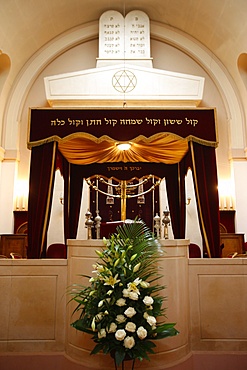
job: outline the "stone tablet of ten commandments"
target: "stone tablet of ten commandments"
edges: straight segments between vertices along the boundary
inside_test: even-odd
[[[116,11],[111,10],[104,13],[101,15],[99,23],[99,58],[133,59],[150,58],[150,39],[149,18],[144,12],[135,10],[128,13],[124,19],[122,14]]]

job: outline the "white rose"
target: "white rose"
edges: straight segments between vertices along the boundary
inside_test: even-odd
[[[144,304],[148,306],[152,305],[154,301],[152,297],[148,296],[145,296],[143,300]]]
[[[154,326],[156,323],[156,318],[153,316],[148,316],[146,320],[147,320],[147,321],[150,326]]]
[[[117,327],[116,323],[112,322],[110,325],[110,326],[107,331],[109,332],[107,333],[112,333],[116,332]]]
[[[133,291],[129,292],[129,298],[132,300],[138,300],[138,298],[139,298],[137,293],[135,292],[131,292]]]
[[[125,336],[126,338],[126,333],[124,329],[118,329],[115,334],[115,338],[120,341],[124,340]]]
[[[125,288],[124,290],[123,288],[122,294],[123,292],[123,297],[128,298],[129,296],[129,290]]]
[[[127,317],[131,318],[132,317],[136,314],[136,310],[132,307],[130,307],[124,311],[124,313]]]
[[[131,337],[127,336],[124,340],[124,347],[128,349],[132,349],[130,348],[134,347],[135,343],[135,341],[133,337]]]
[[[120,324],[126,321],[126,317],[123,315],[120,314],[116,316],[116,321]]]
[[[125,327],[125,331],[126,330],[130,332],[135,332],[136,328],[136,324],[132,322],[128,322]]]
[[[97,322],[101,321],[104,316],[105,315],[101,312],[99,312],[95,317],[95,321]]]
[[[142,326],[140,326],[137,330],[137,334],[139,338],[139,339],[143,340],[142,339],[146,338],[147,334],[147,330]]]
[[[147,312],[144,312],[143,316],[146,320],[148,316],[149,316]]]
[[[99,330],[101,331],[98,332],[98,338],[100,339],[106,337],[106,330],[103,328]]]
[[[120,307],[126,305],[126,300],[123,298],[121,298],[116,301],[116,305]]]

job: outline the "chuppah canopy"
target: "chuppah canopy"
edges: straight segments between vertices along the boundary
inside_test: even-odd
[[[220,257],[219,236],[219,214],[215,149],[217,145],[217,133],[215,125],[215,109],[209,109],[99,109],[62,109],[40,108],[30,110],[28,146],[32,151],[30,173],[29,209],[28,220],[28,258],[39,258],[45,255],[47,231],[49,222],[55,169],[59,166],[63,175],[65,184],[64,205],[64,235],[65,239],[76,237],[81,199],[83,178],[97,173],[102,174],[107,170],[108,177],[112,177],[112,169],[126,179],[132,177],[137,172],[142,175],[150,173],[166,179],[168,197],[174,234],[174,238],[185,238],[185,188],[184,181],[188,168],[192,168],[200,223],[205,250],[210,257]],[[131,145],[129,151],[120,151],[117,145],[121,143],[127,143]],[[129,171],[130,167],[134,169]]]

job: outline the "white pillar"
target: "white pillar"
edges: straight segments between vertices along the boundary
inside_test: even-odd
[[[2,218],[1,216],[0,221],[0,234],[7,233],[13,233],[14,229],[14,223],[13,212],[15,208],[14,200],[15,194],[15,183],[17,171],[17,167],[18,163],[16,159],[8,159],[10,160],[5,160],[1,163],[0,178],[0,206]]]
[[[232,163],[232,170],[234,179],[235,187],[235,202],[236,216],[235,221],[236,233],[245,233],[245,240],[247,237],[247,221],[246,223],[247,215],[247,196],[246,192],[247,174],[247,160],[233,160]]]

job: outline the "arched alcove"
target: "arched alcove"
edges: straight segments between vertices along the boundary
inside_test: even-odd
[[[10,59],[8,55],[4,53],[0,50],[0,96],[1,96],[3,89],[9,73],[10,69],[11,63]],[[2,137],[2,129],[1,129],[0,130],[0,146],[2,141],[1,139]],[[0,154],[0,159],[2,159],[4,155],[1,149]],[[1,127],[1,125],[0,123],[0,129]]]
[[[10,68],[11,64],[10,59],[8,55],[4,53],[1,53],[1,50],[0,52],[0,95],[3,88],[5,82],[7,78]]]
[[[237,65],[238,63],[238,69],[241,77],[247,91],[247,53],[243,53],[239,56],[238,60]]]

